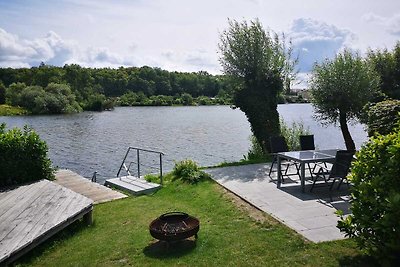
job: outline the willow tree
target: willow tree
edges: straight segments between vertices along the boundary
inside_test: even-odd
[[[347,123],[359,119],[363,108],[375,95],[378,91],[379,85],[379,75],[373,70],[368,62],[358,55],[346,50],[340,53],[332,60],[326,60],[320,64],[316,64],[313,69],[310,84],[313,105],[315,110],[316,118],[320,120],[323,124],[335,124],[339,123],[347,150],[355,150],[355,145],[349,130]]]
[[[286,42],[284,37],[280,37],[275,33],[264,30],[261,24],[258,20],[247,22],[238,22],[234,20],[229,20],[229,28],[221,33],[219,46],[220,60],[224,73],[232,78],[236,81],[236,86],[233,99],[233,104],[244,112],[247,117],[254,135],[265,152],[269,151],[268,141],[269,137],[280,134],[279,119],[279,115],[277,109],[277,97],[282,90],[288,77],[292,77],[291,74],[294,68],[294,61],[290,60],[291,49],[287,49]]]

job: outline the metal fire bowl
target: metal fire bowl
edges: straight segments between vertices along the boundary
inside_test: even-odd
[[[176,241],[185,239],[193,236],[197,237],[197,234],[199,230],[200,224],[198,219],[185,213],[181,212],[170,212],[162,215],[158,218],[154,220],[150,223],[149,228],[151,236],[159,240],[166,241]]]

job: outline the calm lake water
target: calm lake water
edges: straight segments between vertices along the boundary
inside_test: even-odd
[[[165,153],[164,162],[164,168],[170,171],[175,161],[190,158],[196,161],[203,166],[213,165],[226,161],[236,161],[241,159],[247,152],[250,146],[249,137],[251,133],[249,124],[244,114],[238,109],[234,110],[226,106],[200,106],[198,107],[119,107],[110,112],[86,112],[70,115],[28,116],[0,117],[0,122],[6,122],[8,127],[22,127],[27,124],[33,128],[48,143],[49,149],[49,154],[54,166],[70,169],[86,177],[90,177],[94,171],[98,172],[98,179],[100,183],[106,178],[115,177],[122,160],[128,147],[133,146],[161,151]],[[313,110],[311,104],[292,104],[288,105],[279,105],[278,112],[289,124],[293,121],[302,121],[311,131],[315,136],[316,146],[321,149],[326,148],[343,148],[344,144],[340,129],[332,126],[323,127],[312,118]],[[357,124],[349,127],[358,148],[366,140],[367,136],[361,124]],[[151,166],[157,163],[158,157],[154,155],[144,154],[140,157],[144,164]],[[149,168],[142,170],[142,173],[151,172]]]

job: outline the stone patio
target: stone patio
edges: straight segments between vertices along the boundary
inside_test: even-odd
[[[329,192],[329,186],[314,187],[313,192],[309,192],[311,185],[310,180],[306,181],[306,192],[302,194],[300,183],[298,176],[291,176],[292,179],[285,177],[284,182],[279,189],[276,185],[276,172],[273,173],[272,178],[268,176],[269,167],[269,163],[209,169],[205,171],[210,174],[214,180],[229,190],[261,210],[267,213],[294,230],[312,242],[319,242],[336,240],[345,238],[336,226],[339,217],[335,214],[335,210],[343,210],[344,214],[349,214],[349,202],[348,189],[346,185],[342,185],[340,190],[334,189]]]

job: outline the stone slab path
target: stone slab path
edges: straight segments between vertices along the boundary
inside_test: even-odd
[[[344,214],[349,214],[349,199],[347,186],[343,184],[339,191],[335,189],[329,192],[329,186],[315,187],[312,193],[309,192],[310,186],[310,180],[306,185],[306,192],[302,194],[300,183],[298,177],[291,179],[285,178],[284,182],[279,189],[276,185],[276,173],[273,173],[272,178],[268,176],[270,163],[208,169],[206,171],[217,182],[227,189],[261,210],[264,211],[305,237],[307,239],[314,242],[319,242],[336,240],[345,238],[336,226],[337,225],[338,217],[335,213],[337,209],[343,210]]]

